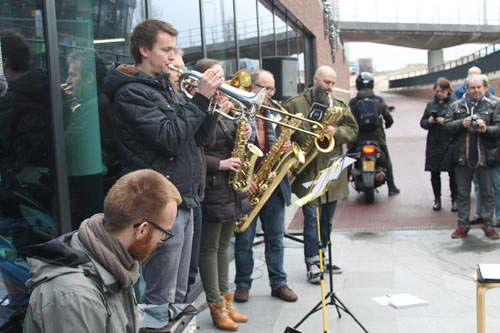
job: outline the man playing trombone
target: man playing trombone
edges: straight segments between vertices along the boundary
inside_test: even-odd
[[[299,197],[305,196],[309,190],[302,185],[314,180],[321,170],[329,166],[330,159],[342,155],[342,145],[356,140],[358,132],[358,127],[355,119],[346,103],[339,99],[332,97],[331,92],[336,81],[336,73],[330,66],[321,66],[316,71],[314,77],[314,86],[287,101],[284,105],[285,109],[294,114],[299,113],[307,115],[314,101],[330,107],[326,112],[332,112],[333,107],[339,107],[343,109],[343,116],[334,123],[325,125],[325,130],[335,141],[335,146],[333,150],[327,153],[321,153],[298,175],[292,187],[292,191]],[[316,201],[303,206],[304,224],[303,234],[304,240],[304,251],[308,282],[319,283],[321,275],[319,265]],[[320,216],[320,229],[324,254],[331,230],[332,219],[335,212],[337,201],[348,196],[348,182],[347,175],[345,169],[337,180],[333,180],[326,193],[321,197]],[[306,140],[305,135],[296,131],[293,138],[300,144]],[[329,257],[333,273],[342,273],[341,268],[334,265]],[[303,123],[305,127],[311,128],[309,124]]]
[[[115,133],[119,144],[121,166],[124,173],[146,168],[154,169],[168,178],[178,189],[183,199],[171,232],[176,236],[170,241],[160,244],[143,265],[143,275],[146,285],[143,302],[147,304],[164,305],[167,309],[169,303],[183,303],[187,288],[193,228],[193,209],[199,205],[198,189],[200,182],[200,173],[197,146],[207,144],[214,132],[218,115],[207,114],[210,99],[222,83],[222,69],[208,69],[198,81],[198,91],[190,101],[185,101],[171,85],[168,78],[168,66],[174,59],[175,37],[179,33],[170,24],[157,20],[150,19],[137,24],[130,37],[130,49],[136,65],[113,64],[105,83],[105,90],[113,105],[113,116]]]
[[[299,297],[287,286],[287,275],[283,268],[284,254],[283,240],[285,229],[284,225],[285,211],[285,204],[289,205],[291,201],[291,191],[288,176],[286,176],[258,213],[264,234],[266,264],[268,269],[269,281],[271,289],[271,295],[292,303]],[[251,277],[254,266],[252,247],[256,231],[256,218],[244,232],[236,233],[235,251],[236,274],[235,279],[236,289],[233,301],[240,302],[246,302],[249,297],[249,291],[252,282]],[[255,122],[256,132],[254,144],[260,148],[265,155],[273,146],[279,135],[279,126],[256,117]],[[256,94],[265,88],[267,93],[262,105],[270,105],[272,97],[275,91],[275,81],[272,73],[265,70],[257,70],[252,73],[252,81],[251,92]],[[288,139],[283,145],[281,149],[286,152],[291,150],[291,144]],[[262,110],[258,111],[268,118],[274,118],[270,110]],[[257,192],[256,184],[252,183],[249,192],[249,196]],[[256,171],[263,159],[259,158],[256,164]]]

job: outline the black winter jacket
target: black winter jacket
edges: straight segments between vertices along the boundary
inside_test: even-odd
[[[437,123],[429,124],[429,119],[432,113],[433,112],[437,112],[437,117],[445,117],[450,105],[455,100],[449,95],[441,104],[436,97],[433,100],[429,101],[424,112],[419,125],[424,129],[428,130],[426,146],[426,150],[425,171],[437,172],[444,171],[448,171],[448,161],[444,161],[445,155],[445,151],[452,137],[444,130],[444,126]]]
[[[217,119],[217,115],[207,115],[209,100],[202,95],[197,93],[190,102],[186,102],[171,86],[169,82],[168,74],[162,74],[154,78],[138,70],[132,66],[113,64],[104,83],[105,92],[113,104],[113,124],[120,151],[120,160],[123,173],[127,173],[135,170],[148,168],[158,171],[167,177],[178,188],[183,200],[182,207],[191,208],[199,205],[198,193],[200,182],[200,171],[197,147],[207,144],[211,140]]]
[[[452,163],[460,165],[467,165],[466,158],[466,142],[467,130],[463,126],[463,119],[470,116],[475,113],[486,122],[486,133],[479,133],[480,153],[480,165],[483,166],[498,164],[499,145],[497,140],[500,135],[500,115],[499,104],[485,97],[479,101],[478,105],[471,110],[466,104],[465,97],[451,104],[449,110],[446,114],[444,126],[446,131],[453,136],[456,141],[452,159]]]
[[[355,143],[348,144],[350,149],[355,149],[361,141],[377,141],[381,145],[386,145],[386,137],[384,129],[385,124],[385,128],[389,128],[394,122],[393,118],[388,109],[388,107],[383,98],[374,94],[373,90],[369,89],[363,89],[358,91],[357,95],[349,101],[349,106],[354,116],[357,117],[356,102],[361,99],[370,98],[375,99],[379,116],[379,124],[378,128],[372,131],[363,131],[359,129],[358,137]]]
[[[221,222],[233,222],[251,211],[247,192],[240,192],[234,191],[228,184],[229,170],[219,170],[220,161],[230,158],[234,145],[234,141],[237,124],[227,119],[222,119],[217,122],[215,136],[210,144],[205,147],[205,156],[207,163],[207,172],[205,194],[205,198],[202,207],[204,223]]]

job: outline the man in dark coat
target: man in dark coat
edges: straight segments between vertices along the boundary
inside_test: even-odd
[[[458,238],[466,237],[470,228],[469,216],[470,210],[470,199],[471,183],[475,173],[480,186],[481,200],[480,213],[484,220],[483,230],[488,238],[498,240],[499,236],[494,227],[492,218],[494,206],[492,165],[497,162],[498,147],[496,141],[500,133],[500,119],[499,104],[485,98],[483,94],[484,90],[481,77],[477,75],[472,75],[467,79],[466,86],[467,95],[452,104],[445,118],[445,130],[457,138],[452,160],[455,165],[455,171],[458,190],[457,202],[458,206],[458,228],[452,233],[451,238]]]
[[[356,106],[357,101],[368,98],[374,100],[378,111],[378,126],[373,130],[365,130],[360,126],[357,140],[349,145],[350,150],[356,149],[360,142],[369,140],[370,141],[376,141],[380,144],[380,149],[384,152],[385,158],[384,166],[386,170],[387,183],[388,187],[388,193],[390,196],[399,194],[400,192],[399,188],[395,185],[392,164],[386,142],[386,137],[384,129],[384,124],[387,129],[391,127],[394,121],[387,105],[382,97],[375,95],[373,91],[374,83],[374,77],[369,73],[363,72],[359,74],[356,80],[356,86],[358,91],[356,97],[350,100],[349,105],[354,116],[358,119],[359,111]]]
[[[199,205],[198,191],[200,183],[200,173],[197,146],[208,143],[216,125],[217,115],[206,114],[210,99],[222,82],[221,77],[223,73],[209,68],[198,81],[198,91],[190,102],[186,102],[170,84],[168,74],[168,64],[174,60],[175,37],[178,33],[170,24],[156,20],[145,20],[137,25],[130,36],[131,44],[130,49],[135,61],[135,66],[113,64],[105,83],[105,90],[113,105],[113,119],[120,152],[120,162],[124,173],[143,168],[151,168],[165,175],[177,188],[181,194],[183,202],[178,212],[173,230],[176,236],[173,241],[160,245],[144,264],[143,275],[146,285],[144,303],[168,307],[168,303],[180,303],[184,301],[187,288],[193,228],[193,209]]]

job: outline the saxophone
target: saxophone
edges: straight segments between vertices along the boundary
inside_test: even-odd
[[[263,155],[262,151],[256,146],[248,143],[248,140],[244,137],[247,120],[244,116],[238,123],[235,138],[235,145],[232,151],[231,157],[235,158],[239,158],[242,163],[239,172],[230,172],[229,176],[228,183],[235,191],[243,192],[247,192],[250,187],[256,161],[258,157],[262,157]],[[248,91],[251,85],[251,80],[250,73],[245,70],[239,70],[233,77],[230,83],[233,86],[243,90]]]
[[[330,143],[327,139],[330,137],[325,136],[323,140],[317,140],[315,143],[315,137],[310,136],[307,139],[301,147],[300,147],[306,156],[304,163],[297,163],[289,170],[290,182],[293,184],[298,174],[304,171],[307,166],[313,161],[320,152],[323,152],[323,153],[332,151],[335,145],[335,141],[332,137]],[[314,129],[314,132],[320,135],[324,135],[324,129],[329,126],[337,122],[343,115],[344,111],[342,107],[334,106],[333,99],[330,91],[326,91],[329,99],[329,106],[323,117],[321,123],[322,127],[318,127]],[[321,151],[318,148],[314,149],[315,145],[322,148]]]
[[[285,176],[286,176],[291,166],[295,164],[304,162],[304,155],[298,144],[294,142],[292,144],[292,151],[286,153],[282,151],[283,144],[288,141],[295,130],[290,128],[282,128],[281,134],[263,160],[258,170],[254,176],[254,181],[258,188],[256,193],[250,195],[250,203],[251,209],[250,213],[237,220],[235,227],[235,232],[244,232],[250,225],[269,198]],[[291,118],[284,122],[293,126],[297,126],[303,121],[299,119]],[[303,114],[296,114],[301,116]]]
[[[258,157],[262,157],[263,155],[262,151],[256,146],[247,142],[249,141],[244,136],[247,121],[244,118],[238,122],[235,138],[235,145],[232,152],[231,157],[235,158],[239,158],[242,163],[239,172],[230,172],[228,183],[235,191],[243,192],[247,192],[250,187],[256,161]],[[248,153],[246,150],[248,147]]]

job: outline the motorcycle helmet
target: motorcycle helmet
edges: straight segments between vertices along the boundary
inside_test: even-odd
[[[366,72],[361,72],[358,76],[356,80],[356,86],[357,90],[366,89],[366,88],[371,89],[373,89],[374,85],[374,79],[372,75],[370,73]]]

